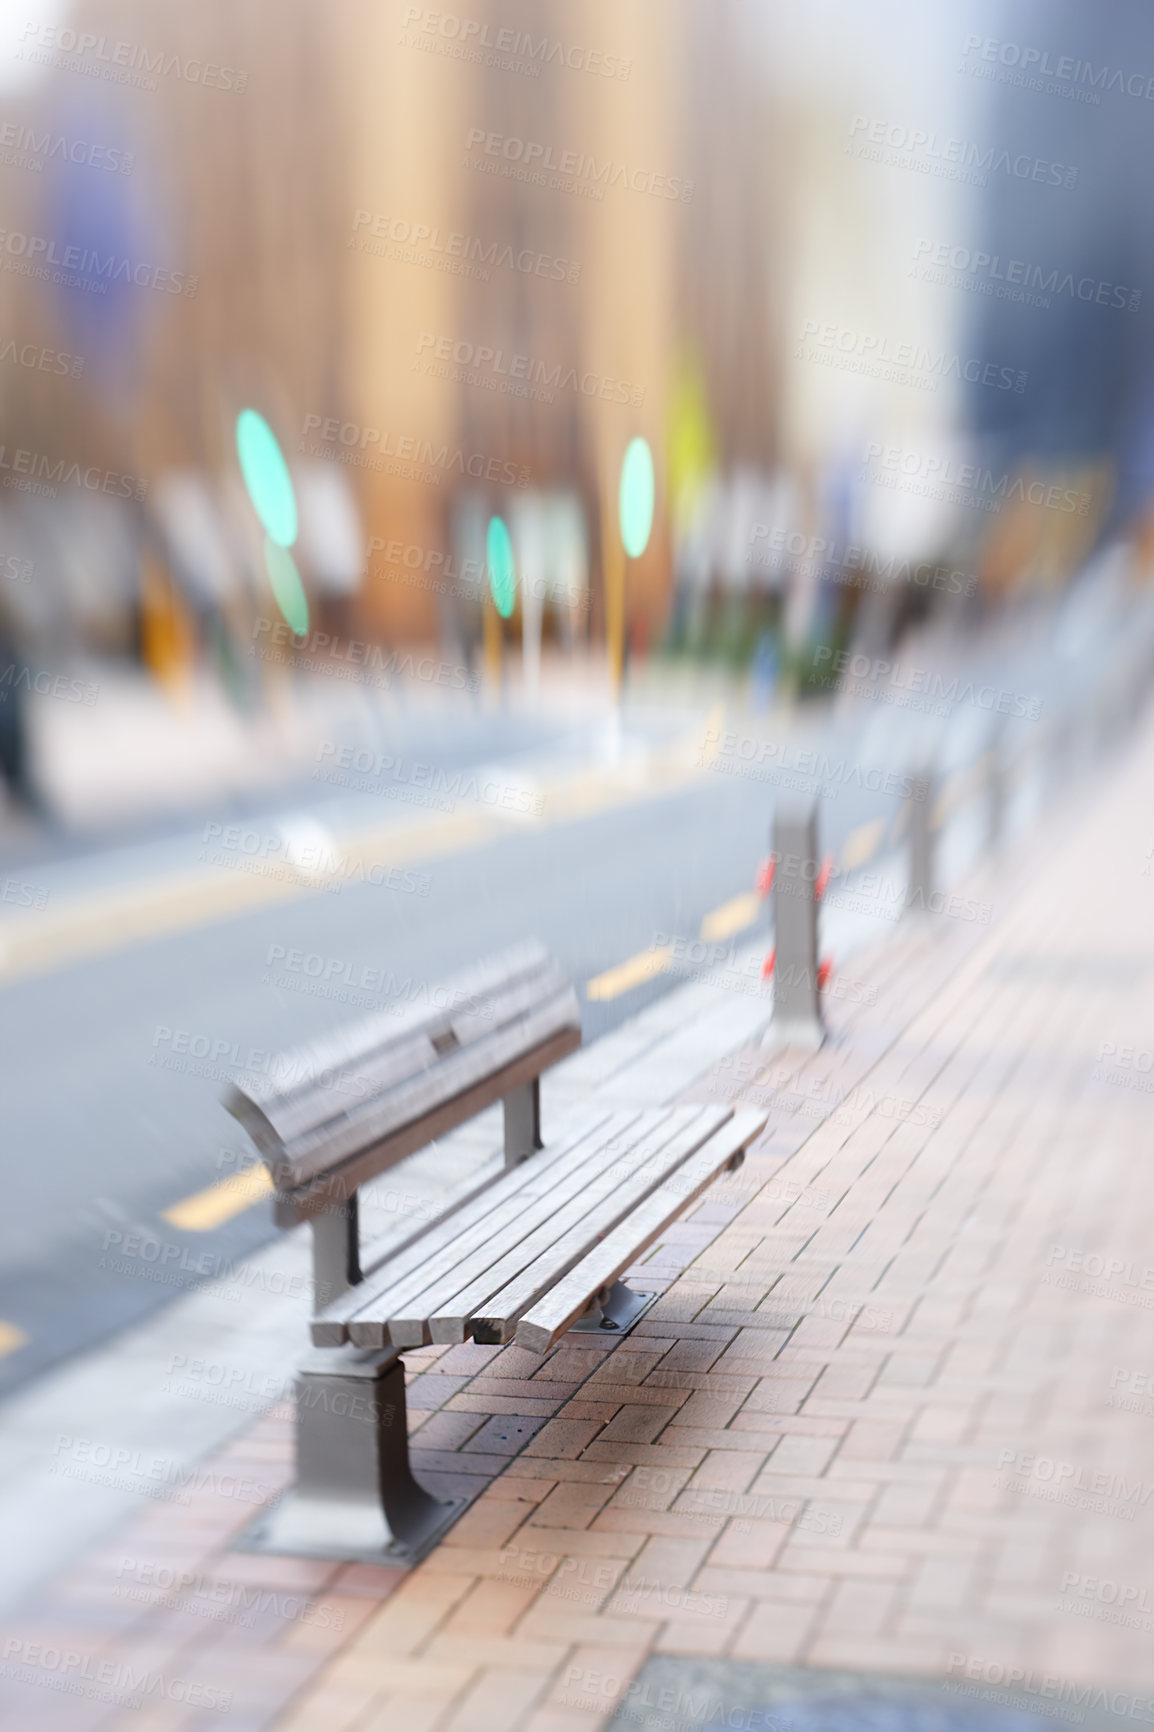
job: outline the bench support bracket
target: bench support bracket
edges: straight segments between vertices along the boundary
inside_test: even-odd
[[[540,1131],[540,1095],[539,1078],[535,1077],[505,1096],[503,1100],[505,1165],[507,1170],[517,1166],[543,1146]]]
[[[468,1499],[437,1500],[413,1479],[409,1462],[403,1366],[394,1348],[376,1351],[346,1347],[311,1351],[298,1370],[296,1386],[296,1483],[284,1498],[250,1527],[242,1543],[243,1550],[405,1566],[416,1563],[460,1514]]]
[[[342,1295],[362,1279],[359,1257],[358,1198],[355,1190],[348,1198],[334,1204],[312,1217],[314,1300],[315,1309],[320,1309]]]
[[[625,1333],[654,1305],[658,1296],[656,1292],[636,1292],[621,1280],[617,1280],[608,1288],[595,1295],[586,1314],[569,1327],[571,1332],[605,1335]]]

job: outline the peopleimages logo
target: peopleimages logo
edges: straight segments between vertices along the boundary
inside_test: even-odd
[[[947,283],[946,270],[955,273],[955,286],[966,286],[963,279],[970,278],[982,291],[1002,298],[1049,306],[1049,297],[1065,295],[1085,303],[1137,312],[1142,300],[1142,290],[1086,276],[1075,279],[1072,272],[1042,266],[1023,259],[1009,258],[964,246],[922,238],[915,244],[915,269],[926,263],[933,268],[928,280]]]
[[[179,81],[225,91],[243,92],[247,83],[248,73],[207,61],[183,60],[178,54],[121,40],[113,43],[105,36],[30,20],[24,26],[21,46],[14,49],[15,59],[72,71],[147,90],[157,89],[156,76],[175,76]]]
[[[485,345],[422,332],[418,337],[416,370],[517,395],[529,395],[552,403],[555,390],[570,390],[591,398],[639,406],[644,399],[645,388],[626,381],[556,363],[551,368],[538,359]],[[438,367],[424,353],[431,350]]]
[[[44,162],[56,159],[113,173],[129,174],[133,172],[135,161],[133,153],[48,131],[37,134],[31,126],[7,121],[0,126],[0,162],[8,166],[29,167],[38,172],[42,171]]]
[[[980,76],[1005,78],[1029,88],[1067,95],[1096,104],[1103,90],[1145,100],[1154,100],[1154,76],[1136,72],[1124,72],[1105,63],[1095,68],[1093,63],[1070,56],[1051,57],[1050,50],[973,34],[967,37],[964,50],[963,70]],[[1043,78],[1055,81],[1048,86],[1043,83]]]
[[[946,351],[936,351],[910,341],[893,342],[888,335],[861,331],[814,319],[805,320],[794,357],[897,383],[913,384],[925,390],[936,391],[941,380],[952,379],[1022,394],[1026,389],[1028,374],[1023,370]]]
[[[500,457],[445,444],[438,447],[433,441],[412,435],[308,413],[305,418],[297,446],[298,453],[441,485],[443,476],[454,472],[506,486],[528,486],[529,468]]]
[[[504,268],[519,274],[575,284],[581,280],[581,264],[525,247],[515,251],[512,245],[453,231],[443,236],[440,227],[359,209],[355,213],[348,245],[364,252],[402,262],[408,262],[488,280],[488,267]],[[367,227],[368,235],[359,232]]]
[[[556,65],[598,76],[623,80],[629,78],[633,61],[545,36],[536,39],[528,32],[504,26],[491,35],[489,22],[414,6],[407,6],[402,21],[401,44],[534,76],[538,76],[542,65]]]
[[[519,177],[564,190],[580,188],[596,199],[602,198],[606,187],[618,187],[670,200],[692,201],[696,183],[677,176],[669,176],[605,158],[599,163],[595,157],[572,149],[555,153],[552,145],[473,127],[466,138],[466,153],[480,145],[483,154],[475,159],[466,154],[464,165],[500,173],[504,163],[510,172],[520,169]]]
[[[865,478],[874,483],[921,492],[924,496],[953,498],[959,503],[971,503],[989,511],[998,511],[1007,502],[1029,503],[1068,513],[1087,515],[1093,498],[1089,493],[1005,471],[999,474],[979,464],[958,462],[951,456],[923,453],[870,440],[864,446],[863,459],[867,467]]]
[[[1078,169],[1066,165],[990,146],[983,148],[965,139],[940,137],[936,131],[900,123],[872,121],[858,115],[851,126],[846,152],[860,159],[986,187],[989,175],[1001,173],[1011,178],[1070,189],[1077,184]]]
[[[101,293],[110,282],[122,282],[173,294],[195,295],[198,277],[179,271],[173,271],[112,253],[104,255],[94,249],[72,245],[59,246],[55,240],[14,230],[0,230],[0,248],[7,256],[3,268],[43,279],[47,278],[51,269],[70,273],[79,282],[87,279],[101,285]]]
[[[962,1678],[1077,1708],[1106,1709],[1120,1716],[1147,1722],[1154,1720],[1154,1700],[1067,1679],[1058,1675],[982,1657],[952,1653],[946,1667],[947,1679],[960,1681],[953,1686],[958,1689]]]

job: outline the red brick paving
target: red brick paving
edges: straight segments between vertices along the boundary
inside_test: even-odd
[[[654,1651],[962,1678],[994,1663],[1034,1667],[1073,1680],[1154,1690],[1154,1393],[1148,1312],[1154,1305],[1154,1194],[1148,1073],[1133,1063],[1102,1073],[1099,1042],[1154,1055],[1154,881],[1143,875],[1154,746],[1148,739],[1091,802],[1059,812],[1030,847],[977,882],[1001,901],[992,926],[915,924],[854,970],[878,989],[871,1006],[834,1004],[834,1040],[816,1056],[737,1053],[696,1096],[775,1097],[762,1145],[648,1261],[667,1291],[625,1342],[568,1341],[543,1361],[518,1349],[433,1348],[409,1355],[414,1464],[434,1486],[481,1474],[484,1491],[415,1572],[254,1557],[227,1548],[254,1512],[203,1493],[188,1506],[153,1505],[58,1582],[10,1635],[6,1670],[29,1665],[40,1682],[17,1692],[14,1724],[169,1732],[210,1725],[301,1732],[584,1732],[604,1722],[622,1685]],[[290,1415],[278,1408],[217,1458],[233,1470],[283,1482]],[[126,1690],[124,1666],[159,1680],[140,1707],[101,1700],[99,1690]],[[66,1673],[43,1657],[67,1650],[84,1695],[54,1688]],[[195,1578],[175,1589],[155,1572],[167,1564]]]

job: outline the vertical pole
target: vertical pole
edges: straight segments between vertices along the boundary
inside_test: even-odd
[[[1052,720],[1047,739],[1048,760],[1046,797],[1053,799],[1061,793],[1069,778],[1070,762],[1071,729],[1068,714],[1060,713]]]
[[[539,700],[544,600],[548,577],[548,552],[546,506],[540,495],[530,494],[516,503],[512,515],[522,614],[522,666],[525,696],[531,705]]]
[[[986,756],[987,836],[987,846],[992,850],[999,847],[1003,839],[1006,817],[1007,795],[1007,769],[1005,741],[1002,731],[998,728],[991,737]]]
[[[482,623],[484,656],[487,680],[493,692],[499,696],[502,689],[503,657],[502,622],[491,596],[486,592],[482,605]]]
[[[816,811],[812,804],[799,805],[785,800],[776,807],[773,830],[773,847],[776,863],[772,890],[776,955],[773,978],[774,1012],[769,1037],[774,1044],[813,1048],[821,1046],[825,1037],[818,987],[818,947],[816,882],[820,869]]]
[[[912,783],[909,852],[909,877],[907,886],[906,909],[930,910],[935,884],[935,854],[934,811],[937,778],[927,771],[913,776]]]
[[[621,700],[624,677],[625,632],[626,555],[620,539],[615,515],[616,491],[608,477],[603,492],[601,547],[606,616],[606,640],[612,694],[615,703]]]

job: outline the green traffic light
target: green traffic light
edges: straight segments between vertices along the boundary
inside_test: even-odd
[[[298,536],[298,518],[296,502],[289,470],[274,434],[265,419],[254,410],[246,408],[238,416],[236,430],[237,448],[242,473],[250,498],[262,525],[270,539],[282,549],[290,548]]]
[[[504,618],[510,617],[514,609],[516,580],[513,551],[507,527],[499,516],[493,516],[488,525],[486,549],[490,591],[498,613]]]
[[[636,437],[630,442],[625,455],[620,478],[619,503],[620,530],[626,554],[632,558],[640,557],[648,544],[654,516],[655,494],[654,466],[648,443],[641,437]]]

